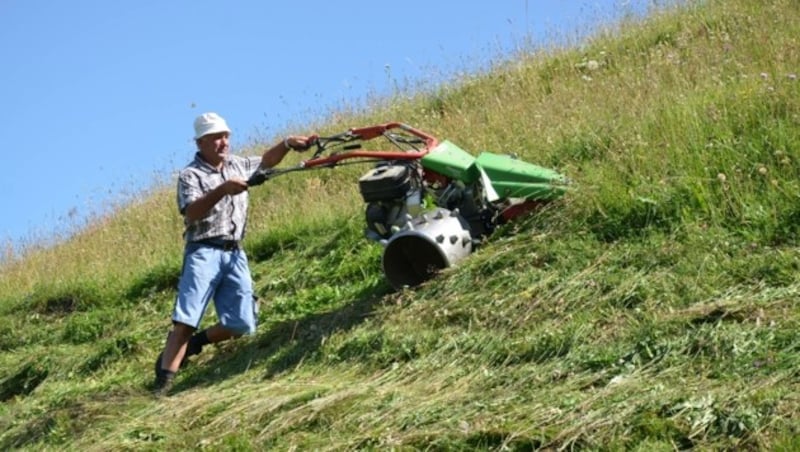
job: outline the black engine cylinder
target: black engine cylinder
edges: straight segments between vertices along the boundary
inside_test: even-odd
[[[412,186],[411,170],[407,166],[401,165],[383,165],[373,169],[359,179],[359,188],[364,201],[369,203],[379,201],[388,201],[404,199],[406,195]]]

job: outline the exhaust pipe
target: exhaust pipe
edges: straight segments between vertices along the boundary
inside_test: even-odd
[[[383,271],[392,286],[397,290],[407,287],[415,287],[429,279],[443,269],[454,265],[472,252],[472,238],[466,221],[458,214],[458,210],[450,211],[443,208],[438,208],[410,219],[401,230],[396,233],[386,242],[382,260]]]

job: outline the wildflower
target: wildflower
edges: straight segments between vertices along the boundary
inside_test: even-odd
[[[600,65],[596,60],[589,60],[586,65],[587,69],[591,71],[595,71],[595,70],[599,69]]]
[[[762,166],[758,168],[758,173],[763,176],[767,174],[768,173],[768,169],[766,167]]]
[[[727,178],[726,179],[726,175],[723,173],[718,173],[717,176],[717,178],[720,182],[725,183]]]
[[[793,73],[789,74],[788,75],[789,80],[796,81],[797,79],[797,74]]]
[[[760,75],[760,76],[762,80],[766,80],[770,77],[769,76],[766,72],[762,72]]]

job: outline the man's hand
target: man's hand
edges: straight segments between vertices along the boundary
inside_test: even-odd
[[[221,185],[224,194],[229,195],[235,195],[247,190],[248,186],[246,181],[241,179],[229,179]]]
[[[292,135],[287,137],[281,142],[274,145],[263,154],[262,159],[261,168],[272,168],[282,161],[282,160],[291,150],[300,151],[308,150],[317,140],[317,136],[302,136]]]
[[[307,151],[316,140],[318,138],[315,136],[288,136],[284,141],[284,145],[289,149],[297,151]]]
[[[191,203],[187,206],[184,215],[190,221],[195,221],[207,215],[210,209],[226,195],[236,195],[247,190],[248,186],[245,180],[239,179],[229,179],[204,195]]]

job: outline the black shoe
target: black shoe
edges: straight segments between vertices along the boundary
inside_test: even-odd
[[[158,398],[168,396],[173,386],[174,382],[174,375],[163,375],[155,380],[153,391],[153,395]]]
[[[159,354],[159,355],[155,363],[155,379],[153,391],[154,396],[160,397],[167,396],[172,387],[174,382],[174,373],[162,369],[161,364],[163,352]]]

